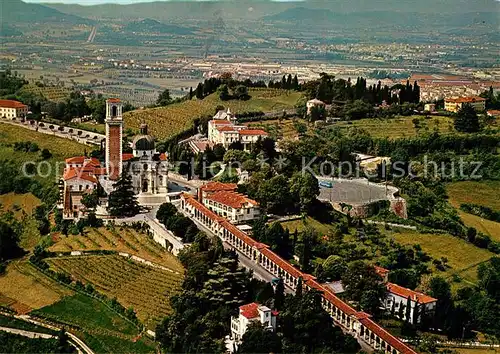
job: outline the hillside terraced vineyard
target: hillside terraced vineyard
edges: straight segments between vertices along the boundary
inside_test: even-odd
[[[73,279],[78,280],[86,284],[93,284],[97,291],[104,293],[109,297],[116,297],[119,303],[126,307],[133,307],[140,321],[146,325],[149,329],[153,329],[171,310],[169,298],[179,291],[183,276],[180,272],[162,269],[142,264],[118,255],[100,256],[66,257],[47,259],[51,268],[58,272],[63,272],[70,275]]]
[[[71,91],[67,88],[61,87],[51,87],[53,86],[40,87],[34,84],[28,84],[23,87],[22,90],[23,91],[31,93],[35,95],[41,96],[45,98],[50,101],[59,102],[66,100],[69,96]]]
[[[166,139],[192,126],[193,120],[202,116],[210,115],[214,115],[216,108],[220,105],[226,108],[230,108],[233,113],[239,113],[255,111],[261,111],[266,112],[287,109],[292,109],[300,97],[302,93],[289,91],[273,89],[250,89],[249,92],[251,99],[244,101],[235,100],[225,101],[221,101],[216,93],[208,96],[202,100],[195,99],[174,104],[164,107],[131,111],[124,114],[125,124],[125,128],[139,129],[140,125],[145,121],[149,126],[152,134],[159,139]]]
[[[55,244],[48,249],[53,252],[83,251],[100,250],[109,250],[128,253],[161,265],[178,272],[183,272],[183,268],[180,262],[171,254],[166,251],[162,246],[155,242],[147,235],[142,232],[126,227],[112,227],[90,228],[85,230],[85,236],[75,235],[71,235],[66,237],[56,234],[53,237]]]

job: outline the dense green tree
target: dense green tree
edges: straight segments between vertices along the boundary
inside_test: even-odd
[[[233,96],[235,99],[242,100],[247,100],[250,98],[247,87],[243,85],[238,85],[233,91]]]
[[[246,331],[242,338],[241,343],[238,348],[237,353],[282,353],[282,347],[281,340],[275,332],[264,329],[262,325],[258,322],[252,323],[248,326]]]
[[[287,353],[324,353],[328,352],[349,353],[356,353],[359,349],[359,345],[354,341],[349,340],[347,336],[343,334],[341,329],[333,326],[333,320],[322,307],[320,294],[314,291],[309,291],[300,296],[287,296],[286,298],[284,310],[280,312],[279,322],[282,334],[283,351]]]
[[[0,263],[8,259],[14,258],[22,254],[22,251],[18,245],[19,239],[18,231],[6,222],[0,220]]]
[[[342,278],[342,282],[344,286],[346,295],[350,300],[359,302],[363,309],[377,316],[378,309],[375,305],[377,298],[379,306],[386,297],[387,290],[382,279],[371,265],[369,265],[361,261],[355,261],[349,265],[347,270]],[[362,306],[367,306],[370,308],[365,308]]]
[[[109,194],[108,205],[108,210],[111,216],[124,217],[129,217],[134,216],[140,212],[140,208],[136,198],[132,183],[132,179],[130,175],[123,173],[113,186],[114,190]]]
[[[309,210],[313,203],[319,195],[319,186],[317,178],[310,173],[306,172],[302,173],[297,171],[290,180],[290,191],[299,207],[301,211],[306,212]]]
[[[156,104],[159,106],[164,106],[169,105],[172,101],[172,99],[170,95],[170,91],[167,89],[164,90],[164,91],[160,93],[157,99]]]
[[[279,311],[283,308],[285,299],[285,288],[283,280],[282,281],[281,277],[276,285],[274,293],[274,300],[273,304],[275,309]]]
[[[465,104],[457,113],[454,118],[454,126],[457,131],[462,132],[469,133],[478,132],[480,129],[478,116],[474,108],[470,104]]]
[[[217,90],[218,95],[220,100],[225,101],[230,99],[231,97],[229,93],[229,90],[227,85],[224,84],[220,86],[219,87]]]

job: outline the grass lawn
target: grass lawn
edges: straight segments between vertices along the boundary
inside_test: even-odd
[[[396,232],[392,231],[388,234],[401,244],[410,245],[419,244],[425,252],[435,259],[447,258],[449,268],[444,272],[435,269],[433,274],[441,274],[447,278],[455,274],[459,275],[466,283],[474,284],[477,280],[477,275],[476,273],[477,265],[490,259],[494,254],[484,249],[481,249],[459,238],[446,234],[423,234],[416,232],[406,230],[401,232]]]
[[[495,210],[500,210],[500,181],[465,181],[461,182],[456,182],[447,184],[446,189],[449,196],[449,200],[452,205],[456,207],[460,207],[460,204],[469,203],[477,204],[489,207]]]
[[[325,235],[335,230],[333,226],[334,225],[324,224],[316,220],[309,216],[308,215],[305,219],[301,219],[281,222],[281,225],[292,233],[296,230],[300,233],[304,231],[308,227],[312,228],[322,235]]]
[[[131,323],[118,315],[112,310],[99,301],[83,294],[74,294],[76,295],[66,297],[54,304],[35,311],[34,313],[58,322],[71,326],[77,335],[82,335],[84,341],[93,349],[97,352],[123,353],[154,352],[153,343],[149,340],[140,338],[138,329]]]
[[[485,206],[497,211],[500,210],[500,181],[466,181],[462,182],[449,183],[446,188],[449,196],[449,201],[451,205],[458,209],[461,204],[471,203]],[[478,231],[490,236],[493,240],[500,241],[500,223],[492,221],[458,210],[460,217],[466,225],[476,228]]]
[[[343,121],[335,123],[334,125],[344,129],[351,127],[355,127],[364,129],[372,136],[376,138],[382,138],[386,137],[390,139],[413,137],[425,132],[432,132],[436,129],[441,133],[446,134],[454,131],[452,119],[448,117],[432,117],[428,120],[423,116],[400,116],[402,117],[390,118],[374,118],[349,121]],[[411,121],[416,118],[421,122],[419,124],[420,128],[416,129],[414,123]]]
[[[0,305],[7,306],[15,310],[20,313],[24,313],[28,312],[32,309],[37,309],[54,303],[60,300],[64,296],[73,294],[72,291],[60,285],[42,273],[25,261],[13,261],[8,265],[6,273],[0,277]]]
[[[233,113],[237,113],[253,111],[274,111],[293,108],[295,104],[301,96],[301,93],[272,89],[249,89],[250,99],[246,101],[233,100],[227,101],[221,101],[216,93],[208,96],[202,100],[195,99],[163,107],[131,111],[124,114],[125,124],[125,128],[138,129],[143,121],[148,123],[152,134],[160,139],[165,139],[191,126],[194,119],[207,115],[214,115],[216,107],[221,105],[226,108],[230,108]]]
[[[110,298],[116,297],[120,304],[126,307],[133,307],[140,321],[146,325],[149,329],[154,330],[157,324],[167,315],[171,312],[169,297],[179,292],[183,277],[182,274],[155,268],[130,260],[118,255],[108,255],[104,256],[64,257],[46,259],[53,270],[71,275],[73,279],[80,280],[85,284],[89,283],[93,284],[97,291],[104,294]]]

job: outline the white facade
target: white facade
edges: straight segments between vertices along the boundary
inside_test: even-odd
[[[250,323],[257,322],[261,324],[266,330],[275,331],[276,329],[276,317],[277,313],[272,311],[270,308],[255,303],[251,303],[240,307],[238,316],[232,317],[231,320],[231,333],[230,338],[236,350],[241,341],[241,339],[245,333]]]
[[[387,286],[388,292],[387,297],[384,303],[384,308],[388,311],[392,311],[394,308],[394,316],[413,324],[414,320],[414,312],[418,303],[418,315],[417,322],[420,322],[422,318],[422,313],[430,314],[435,311],[437,300],[428,296],[388,282]],[[410,299],[410,307],[409,318],[406,318],[407,312],[408,299]],[[400,308],[403,306],[402,318],[400,318]]]
[[[14,118],[21,117],[25,118],[28,113],[28,106],[21,103],[17,101],[9,100],[0,100],[0,117],[3,118]]]
[[[227,149],[233,142],[241,142],[245,151],[249,151],[251,147],[258,139],[267,137],[268,135],[265,131],[258,129],[249,129],[248,127],[241,125],[235,125],[235,120],[229,109],[227,112],[219,111],[208,124],[208,139],[211,144],[222,144]]]
[[[324,102],[318,99],[314,99],[307,101],[306,105],[307,111],[308,116],[311,112],[311,109],[314,107],[321,106],[325,107],[326,105]]]
[[[203,204],[218,215],[228,219],[232,224],[239,224],[254,220],[260,217],[261,213],[257,202],[241,194],[235,192],[221,191],[207,196],[203,198]]]

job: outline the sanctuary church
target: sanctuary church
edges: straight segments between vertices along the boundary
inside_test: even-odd
[[[154,137],[148,134],[148,128],[146,124],[142,124],[140,128],[140,134],[135,137],[131,143],[132,153],[123,153],[123,129],[122,102],[116,98],[106,100],[106,119],[105,158],[103,166],[98,159],[84,156],[79,156],[66,159],[64,173],[60,183],[60,195],[59,206],[63,211],[64,218],[71,219],[77,219],[85,215],[86,209],[82,202],[83,195],[91,193],[99,188],[104,196],[99,200],[103,207],[107,201],[105,196],[113,191],[113,186],[123,173],[131,177],[134,191],[140,201],[153,197],[157,200],[168,193],[168,165],[167,156],[163,153],[157,153]]]

